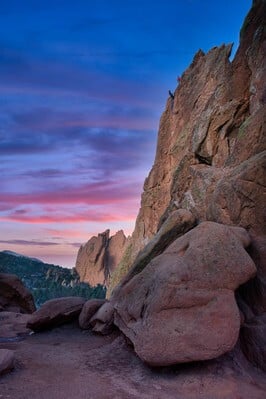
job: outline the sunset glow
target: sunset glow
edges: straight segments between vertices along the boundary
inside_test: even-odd
[[[114,233],[122,228],[126,234],[131,234],[138,211],[143,183],[153,163],[160,117],[170,89],[174,91],[177,84],[176,78],[187,68],[199,48],[207,51],[213,46],[231,42],[238,44],[238,31],[251,4],[251,0],[218,2],[197,0],[177,1],[143,1],[125,2],[121,0],[101,1],[54,1],[38,2],[31,0],[2,0],[0,6],[0,168],[1,172],[0,191],[0,250],[10,250],[67,267],[73,267],[79,246],[92,236],[109,229]]]

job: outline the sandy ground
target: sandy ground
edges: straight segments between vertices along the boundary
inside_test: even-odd
[[[115,333],[108,337],[96,336],[89,332],[81,331],[77,326],[69,325],[50,331],[33,335],[19,342],[0,342],[0,348],[6,348],[14,350],[16,355],[16,368],[9,374],[0,377],[0,399],[140,399],[246,399],[264,399],[266,391],[265,375],[247,364],[240,364],[228,356],[223,357],[218,360],[190,365],[180,365],[172,368],[152,369],[144,365],[135,355],[133,351],[126,343],[123,337]]]

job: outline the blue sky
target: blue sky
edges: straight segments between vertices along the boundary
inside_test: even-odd
[[[132,232],[139,205],[143,182],[153,163],[159,120],[167,98],[168,89],[175,90],[177,77],[188,67],[198,48],[207,51],[214,46],[234,42],[237,47],[240,28],[252,0],[214,2],[209,0],[157,1],[83,0],[11,1],[1,0],[0,5],[0,169],[1,173],[0,192],[0,250],[9,249],[55,263],[71,267],[74,263],[78,247],[92,236],[109,228],[113,234],[122,227],[128,235]]]

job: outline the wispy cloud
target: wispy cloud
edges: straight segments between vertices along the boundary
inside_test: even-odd
[[[3,244],[21,245],[26,246],[56,246],[61,244],[54,242],[41,241],[33,240],[28,240],[14,239],[12,240],[0,240],[0,243]]]

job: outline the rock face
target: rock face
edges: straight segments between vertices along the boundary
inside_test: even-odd
[[[231,44],[213,48],[206,54],[200,50],[195,56],[191,65],[183,74],[174,94],[174,98],[169,98],[160,122],[155,162],[145,183],[140,208],[132,238],[119,267],[114,274],[115,278],[111,283],[108,296],[117,282],[122,280],[136,259],[138,254],[157,233],[168,216],[177,209],[186,209],[192,213],[197,222],[210,221],[243,227],[248,230],[251,240],[248,250],[257,266],[257,276],[238,290],[237,296],[239,305],[243,314],[243,337],[240,333],[240,339],[243,351],[253,363],[266,370],[266,365],[260,354],[260,347],[265,346],[266,328],[264,315],[266,311],[266,265],[265,178],[266,148],[265,144],[266,110],[266,70],[265,65],[266,33],[265,28],[266,4],[265,0],[254,1],[241,30],[239,47],[233,61],[230,61]]]
[[[16,275],[10,274],[0,273],[0,310],[19,312],[24,313],[31,313],[35,311],[35,306],[33,298],[29,290],[25,287],[21,281]]]
[[[85,302],[85,299],[80,297],[64,297],[50,300],[46,302],[42,305],[40,309],[33,313],[30,319],[28,320],[27,327],[34,331],[40,331],[55,327],[73,321],[74,319],[78,319],[80,313]]]
[[[211,222],[204,222],[175,241],[160,255],[152,260],[145,269],[123,285],[113,298],[113,302],[115,310],[115,323],[132,342],[136,352],[142,360],[151,365],[155,366],[215,358],[227,352],[233,348],[238,338],[240,325],[240,314],[234,296],[234,290],[255,275],[256,269],[252,260],[244,248],[251,244],[248,234],[244,229],[236,227],[229,227]]]
[[[258,1],[250,11],[242,28],[240,45],[233,62],[229,60],[232,44],[214,48],[205,54],[200,50],[195,56],[191,65],[183,74],[180,82],[175,91],[174,99],[169,98],[160,122],[156,155],[154,164],[144,184],[141,205],[131,243],[132,255],[128,262],[129,266],[137,254],[157,232],[162,220],[175,209],[184,208],[190,210],[199,221],[209,220],[241,226],[260,233],[265,223],[260,216],[253,213],[262,212],[261,204],[263,199],[262,172],[263,161],[265,161],[265,113],[266,91],[265,87],[266,73],[264,64],[265,48],[265,32],[264,27],[265,1]],[[223,211],[220,194],[226,182],[232,187],[238,181],[239,186],[234,196],[238,203],[232,202],[233,197],[227,197],[228,203],[227,209]],[[258,209],[254,210],[254,196],[258,202]],[[219,216],[214,212],[213,207],[220,209]],[[260,163],[255,168],[257,156]],[[245,172],[247,161],[249,171]],[[220,197],[217,205],[217,197]]]
[[[106,229],[106,231],[91,238],[85,245],[80,247],[77,257],[76,264],[76,269],[80,277],[80,281],[86,282],[93,286],[100,284],[105,285],[113,272],[120,261],[128,241],[122,230],[118,231],[114,236],[109,237],[110,231]]]

